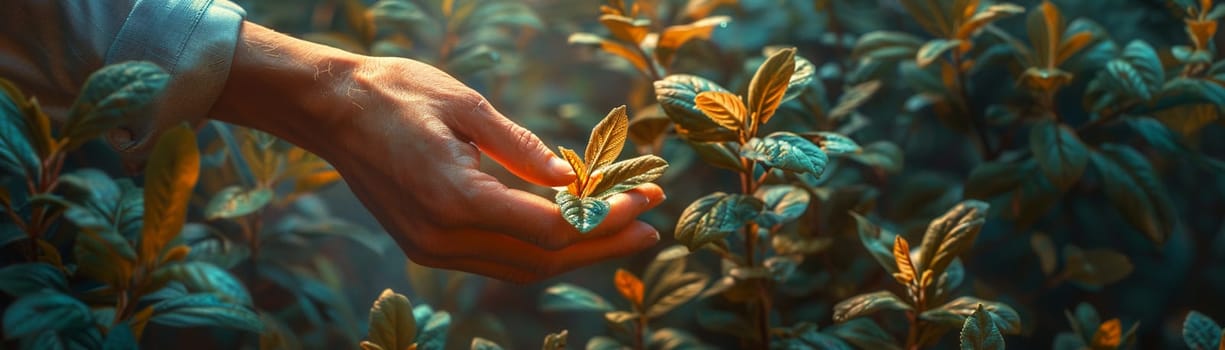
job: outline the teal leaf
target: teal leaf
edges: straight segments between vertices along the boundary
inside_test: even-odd
[[[1126,118],[1128,125],[1150,145],[1155,148],[1163,152],[1173,155],[1180,155],[1187,150],[1180,141],[1180,137],[1164,124],[1154,118],[1146,117]]]
[[[485,3],[477,7],[466,21],[466,24],[470,30],[474,30],[485,27],[494,26],[527,27],[525,28],[544,29],[544,24],[531,7],[524,3],[503,1],[504,2],[497,2]]]
[[[585,233],[589,232],[598,226],[607,216],[610,210],[610,206],[608,202],[604,200],[590,197],[586,198],[580,198],[570,193],[566,190],[562,190],[557,193],[555,200],[560,208],[562,217],[581,233]]]
[[[980,303],[977,308],[965,321],[961,329],[960,338],[961,350],[1005,350],[1005,345],[1002,335],[989,314],[984,309]]]
[[[857,59],[867,59],[889,61],[916,58],[919,48],[925,44],[920,38],[906,32],[884,31],[873,31],[861,36],[853,47],[851,55]]]
[[[445,69],[448,73],[458,75],[466,75],[480,72],[496,66],[502,61],[502,55],[492,47],[482,44],[462,51],[461,53],[449,59],[446,63]]]
[[[749,141],[741,150],[741,156],[760,162],[764,165],[770,167],[798,173],[807,173],[817,176],[823,173],[829,160],[825,152],[808,140],[789,132],[775,132],[764,138],[755,138]]]
[[[1074,332],[1083,336],[1081,341],[1087,343],[1091,341],[1094,334],[1099,328],[1101,324],[1101,319],[1095,308],[1090,304],[1082,302],[1078,304],[1074,312],[1065,311],[1065,315],[1071,325]]]
[[[802,216],[807,210],[810,198],[808,191],[796,186],[786,185],[764,186],[758,189],[754,195],[764,203],[764,211],[756,220],[762,227],[770,228],[792,222]]]
[[[424,350],[444,350],[448,331],[451,324],[451,317],[449,313],[445,311],[437,311],[430,316],[423,326],[417,338],[417,349]]]
[[[913,308],[904,302],[894,294],[888,291],[881,291],[877,292],[857,295],[842,301],[834,306],[833,318],[835,322],[845,322],[853,319],[870,315],[880,311],[891,310],[905,311]]]
[[[1079,180],[1088,164],[1089,150],[1072,129],[1053,120],[1048,119],[1037,123],[1030,131],[1030,148],[1039,166],[1049,181],[1058,188],[1066,190]]]
[[[474,337],[470,346],[470,350],[502,350],[503,348],[495,342],[484,338],[478,337]]]
[[[898,272],[896,262],[892,253],[896,235],[892,232],[884,230],[866,218],[854,212],[848,213],[856,220],[858,235],[865,248],[874,259],[890,274]]]
[[[981,303],[984,310],[989,314],[1001,333],[1010,334],[1018,334],[1021,330],[1020,318],[1014,309],[1004,303],[987,301],[972,297],[960,297],[937,308],[931,309],[920,314],[919,318],[924,320],[951,327],[959,327],[964,325],[965,319],[975,312]]]
[[[1113,144],[1103,144],[1100,152],[1094,152],[1091,157],[1094,166],[1101,175],[1103,188],[1110,201],[1121,213],[1124,219],[1132,226],[1159,244],[1171,233],[1177,220],[1170,201],[1163,186],[1148,160],[1142,155],[1130,147]]]
[[[86,328],[93,324],[92,314],[86,305],[66,294],[48,290],[44,290],[32,294],[28,294],[17,299],[5,309],[3,316],[3,332],[8,339],[20,338],[39,333]]]
[[[62,271],[49,264],[43,263],[22,263],[0,268],[0,291],[14,297],[19,297],[44,290],[49,290],[63,292],[67,291],[67,280]]]
[[[807,91],[809,86],[816,80],[816,67],[808,60],[796,54],[794,58],[795,63],[794,70],[791,77],[785,94],[783,100],[785,102],[795,98]],[[770,56],[773,52],[766,52],[766,57]]]
[[[921,68],[929,65],[940,58],[945,53],[953,49],[958,47],[962,44],[962,40],[933,39],[924,44],[917,52],[915,57],[917,65]]]
[[[609,311],[613,310],[612,306],[603,298],[591,291],[581,287],[566,283],[560,283],[547,288],[541,298],[540,303],[540,309],[547,311]]]
[[[252,300],[244,285],[227,271],[210,263],[195,261],[165,265],[153,272],[153,279],[159,281],[176,281],[180,283],[191,293],[213,293],[226,302],[242,305],[251,305]]]
[[[701,343],[697,337],[683,330],[675,328],[662,328],[652,332],[647,340],[650,349],[665,350],[690,350],[705,349],[706,347]]]
[[[879,168],[889,173],[895,173],[900,172],[904,164],[904,155],[901,149],[896,145],[891,142],[885,141],[879,141],[864,146],[861,152],[850,155],[850,159],[863,164]]]
[[[413,344],[416,337],[417,325],[412,304],[405,296],[394,292],[390,289],[385,289],[373,304],[369,311],[369,326],[368,337],[369,341],[385,349],[407,349]]]
[[[41,162],[29,138],[27,131],[26,119],[17,104],[8,94],[0,93],[0,169],[6,173],[1,175],[10,175],[35,179],[41,174]]]
[[[1210,350],[1217,349],[1221,338],[1221,327],[1214,321],[1198,311],[1193,310],[1187,314],[1183,324],[1182,335],[1184,340],[1188,347],[1193,350]]]
[[[244,216],[255,212],[267,205],[273,198],[274,194],[271,189],[263,187],[247,190],[239,186],[229,186],[216,193],[207,204],[204,211],[205,218],[209,220],[224,219],[230,219]]]
[[[972,170],[964,186],[964,198],[981,199],[988,199],[1002,194],[1009,193],[1021,186],[1023,181],[1028,174],[1033,174],[1032,169],[1036,162],[1028,161],[1024,162],[987,162],[981,163]]]
[[[142,61],[133,61],[109,65],[93,73],[86,81],[81,92],[71,107],[67,121],[61,129],[61,138],[69,140],[66,149],[73,149],[105,131],[120,125],[132,122],[151,114],[149,107],[165,88],[171,76],[154,63]]]
[[[861,349],[900,350],[895,339],[870,318],[857,318],[845,322],[833,325],[826,329],[824,333],[829,333]]]
[[[859,153],[862,149],[855,141],[844,135],[838,133],[821,131],[819,132],[805,133],[801,135],[809,138],[819,146],[826,153],[833,156],[844,155]]]
[[[370,15],[374,23],[375,27],[390,29],[397,31],[409,31],[418,26],[430,23],[432,20],[427,13],[420,8],[417,4],[410,0],[379,0],[372,5],[369,10]]]
[[[716,192],[698,199],[691,203],[682,213],[675,231],[675,237],[692,251],[700,248],[706,244],[723,239],[727,235],[740,229],[750,221],[758,217],[764,207],[764,203],[753,197],[742,195],[731,195],[721,192]]]
[[[175,327],[195,327],[199,326],[228,328],[258,333],[262,331],[263,324],[256,313],[244,306],[228,303],[213,293],[197,293],[176,298],[163,300],[153,305],[153,316],[149,322]]]
[[[1165,73],[1159,55],[1153,47],[1143,40],[1133,40],[1124,48],[1120,58],[1130,63],[1139,74],[1146,85],[1147,91],[1157,91],[1165,82]]]
[[[102,349],[105,350],[138,350],[138,342],[128,322],[125,321],[115,325],[108,330]]]
[[[704,142],[709,141],[728,141],[735,140],[737,135],[734,131],[722,127],[707,117],[696,107],[695,100],[697,94],[708,91],[723,92],[729,92],[715,83],[697,76],[679,74],[668,76],[661,80],[654,82],[656,98],[668,117],[681,129],[686,130],[680,135],[688,140]]]
[[[1153,95],[1153,91],[1145,80],[1144,76],[1131,64],[1121,59],[1117,59],[1109,62],[1106,67],[1099,77],[1104,80],[1099,84],[1104,84],[1109,91],[1119,92],[1126,96],[1145,101],[1150,100]],[[1110,102],[1108,100],[1099,103]]]

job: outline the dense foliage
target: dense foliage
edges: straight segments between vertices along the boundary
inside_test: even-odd
[[[536,285],[514,285],[407,263],[322,159],[261,132],[210,121],[195,133],[184,125],[160,138],[141,177],[124,179],[107,147],[93,140],[110,128],[143,116],[144,108],[165,86],[168,75],[150,63],[128,62],[103,68],[90,77],[63,122],[54,122],[20,86],[0,80],[0,308],[3,312],[0,348],[228,348],[497,349],[501,348],[676,349],[705,348],[787,349],[1222,348],[1225,307],[1214,294],[1225,288],[1225,54],[1216,29],[1225,7],[1210,0],[1048,1],[910,0],[532,0],[245,0],[251,20],[314,41],[370,55],[410,57],[433,64],[483,92],[497,108],[555,145],[579,175],[576,183],[557,189],[531,187],[495,167],[486,169],[513,185],[557,200],[564,218],[584,233],[599,225],[608,208],[605,198],[646,182],[659,182],[670,199],[643,218],[665,233],[658,250],[591,267]]]

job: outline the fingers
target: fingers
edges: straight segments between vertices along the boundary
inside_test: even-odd
[[[462,250],[473,255],[433,255],[423,254],[413,257],[414,261],[427,266],[461,270],[516,283],[528,283],[551,277],[564,272],[606,260],[629,255],[655,245],[659,240],[659,233],[645,222],[635,221],[616,233],[579,242],[560,250],[549,250],[493,232],[483,231],[467,231],[454,233],[465,238],[447,241],[468,241]]]
[[[461,118],[461,122],[454,126],[463,134],[476,144],[479,149],[518,177],[543,186],[563,186],[573,181],[575,174],[569,164],[557,156],[532,132],[518,125],[498,112],[482,98],[478,105],[467,118]]]
[[[595,229],[585,234],[580,233],[561,216],[559,208],[552,201],[533,194],[512,189],[506,189],[502,191],[483,191],[476,203],[489,203],[475,209],[477,217],[484,219],[475,222],[480,229],[500,232],[524,242],[549,250],[559,250],[581,241],[621,231],[633,222],[638,215],[659,205],[665,198],[663,191],[657,184],[645,184],[632,190],[612,196],[608,200],[610,207],[609,213]]]

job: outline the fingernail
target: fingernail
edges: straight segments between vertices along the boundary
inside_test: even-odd
[[[554,172],[566,174],[568,176],[576,176],[574,170],[570,164],[564,160],[555,156],[549,160],[549,167],[553,169]]]
[[[652,232],[650,236],[652,243],[657,242],[661,239],[660,236],[659,232],[656,230],[652,230]]]
[[[107,139],[111,146],[117,150],[121,151],[126,150],[134,146],[135,141],[133,132],[125,128],[113,128],[107,134]]]

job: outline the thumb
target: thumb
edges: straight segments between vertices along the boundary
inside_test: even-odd
[[[462,124],[463,131],[479,149],[518,177],[542,186],[560,186],[568,184],[574,180],[575,174],[569,163],[557,156],[533,133],[507,118],[485,102],[472,112],[470,120]]]

